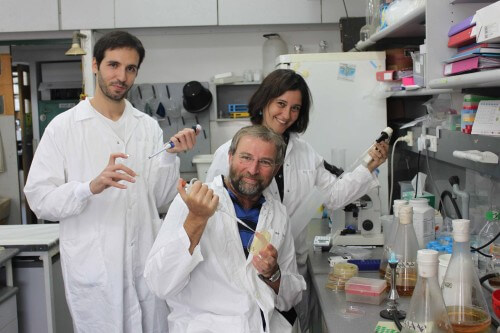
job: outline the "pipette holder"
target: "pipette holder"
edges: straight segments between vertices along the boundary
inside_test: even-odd
[[[406,316],[405,312],[397,309],[398,304],[397,299],[399,299],[398,293],[396,289],[396,270],[398,261],[389,261],[389,265],[391,269],[391,288],[389,293],[387,305],[387,309],[385,309],[380,312],[380,316],[385,319],[392,320],[396,317],[400,320],[404,319]]]

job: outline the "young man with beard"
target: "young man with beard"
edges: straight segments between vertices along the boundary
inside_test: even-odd
[[[230,167],[229,178],[216,177],[210,185],[197,181],[186,190],[181,179],[177,187],[179,194],[173,202],[147,260],[145,272],[146,281],[153,292],[160,297],[166,299],[171,311],[168,320],[170,332],[289,332],[292,327],[280,312],[290,310],[300,299],[306,283],[297,271],[293,241],[289,228],[285,207],[266,190],[283,161],[286,146],[281,136],[262,126],[249,126],[238,131],[232,140],[228,158]],[[257,253],[248,252],[253,236],[262,241],[266,234],[270,236],[269,243]],[[235,216],[247,225],[237,223]]]
[[[148,290],[143,277],[145,260],[161,224],[159,213],[164,211],[175,195],[180,162],[175,153],[192,148],[197,140],[193,129],[184,129],[171,138],[176,147],[150,160],[148,156],[163,147],[163,133],[155,120],[133,107],[125,98],[136,77],[145,53],[142,43],[128,32],[114,31],[105,35],[95,43],[92,67],[97,79],[97,85],[94,97],[81,101],[78,105],[56,117],[46,129],[34,157],[24,191],[29,204],[39,218],[60,222],[60,247],[67,300],[76,332],[167,332],[165,320],[167,310],[165,302],[157,298]]]

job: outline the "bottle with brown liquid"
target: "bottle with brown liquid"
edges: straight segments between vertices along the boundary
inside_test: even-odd
[[[413,207],[409,206],[402,206],[399,210],[399,223],[395,238],[394,237],[393,251],[399,261],[396,268],[396,290],[400,296],[412,296],[417,280],[417,267],[416,258],[419,247],[412,221],[413,217]],[[387,265],[385,279],[390,282],[391,271],[390,267]]]
[[[470,221],[465,219],[452,220],[453,226],[453,236],[454,242],[452,255],[446,272],[441,287],[449,319],[454,332],[463,333],[477,333],[490,332],[491,319],[478,277],[473,262],[469,242],[469,227]]]
[[[438,281],[438,251],[427,249],[418,250],[417,256],[418,270],[418,279],[410,304],[406,317],[402,325],[403,327],[401,333],[453,333],[444,303]]]

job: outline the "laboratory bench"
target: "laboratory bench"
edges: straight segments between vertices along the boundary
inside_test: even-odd
[[[19,253],[19,249],[13,248],[9,249],[0,249],[0,279],[2,282],[0,285],[0,333],[12,333],[10,332],[18,333],[17,303],[17,299],[16,295],[18,292],[18,288],[14,285],[12,263],[12,258]]]
[[[308,266],[312,281],[312,287],[317,295],[320,318],[314,319],[312,333],[323,332],[334,333],[357,332],[374,332],[376,326],[379,321],[387,321],[378,315],[382,309],[386,309],[387,300],[382,301],[380,305],[375,305],[353,302],[346,302],[344,291],[331,291],[325,287],[331,269],[329,265],[328,258],[333,255],[329,252],[315,252],[312,245],[314,236],[321,235],[327,235],[330,231],[327,219],[316,219],[312,219],[308,226],[308,234],[307,241],[309,245]],[[362,318],[347,318],[343,316],[341,311],[350,306],[354,306],[364,312]],[[397,300],[399,304],[398,309],[407,312],[408,310],[411,297],[401,297]],[[374,271],[360,271],[358,276],[373,278],[379,278],[379,273]],[[382,246],[373,250],[373,258],[379,259],[382,254]],[[486,301],[491,303],[491,294],[488,300],[488,293],[485,293]],[[496,332],[496,329],[492,323],[491,328],[491,332]],[[495,315],[491,314],[494,321]]]
[[[30,225],[8,225],[0,226],[0,245],[10,250],[17,249],[16,255],[12,259],[13,284],[19,288],[17,299],[17,306],[19,326],[19,331],[26,333],[69,333],[73,331],[71,319],[65,297],[59,253],[59,224],[32,224]]]

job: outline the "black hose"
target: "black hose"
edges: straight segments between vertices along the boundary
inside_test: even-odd
[[[398,312],[396,311],[391,311],[391,312],[393,319],[393,320],[399,331],[401,331],[402,330],[402,326],[398,317]]]
[[[447,190],[446,190],[441,193],[441,199],[437,210],[441,212],[441,209],[443,209],[444,216],[447,217],[448,215],[446,212],[446,210],[443,203],[446,196],[447,197],[450,199],[450,200],[454,208],[458,219],[462,219],[462,216],[458,206],[455,199],[453,197],[451,193]]]
[[[500,277],[500,273],[496,272],[492,273],[490,273],[483,276],[479,279],[480,284],[482,285],[485,281],[490,279],[491,278]]]
[[[485,254],[482,252],[480,250],[486,247],[492,243],[500,236],[500,232],[496,234],[497,235],[485,244],[481,246],[476,248],[471,246],[470,248],[471,248],[473,252],[476,251],[484,256],[491,258],[493,256]]]

